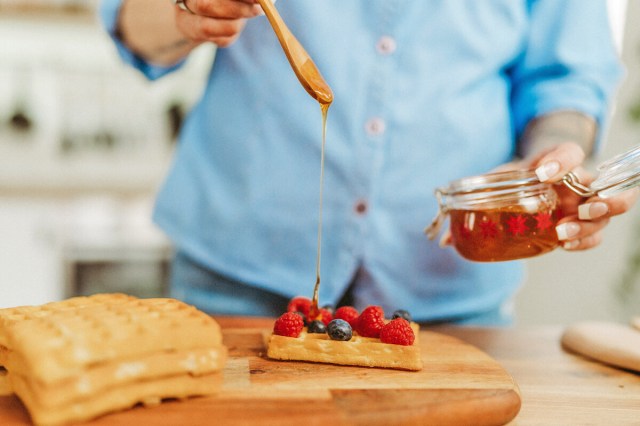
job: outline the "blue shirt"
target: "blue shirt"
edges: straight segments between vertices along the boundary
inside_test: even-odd
[[[492,310],[512,295],[523,277],[520,262],[482,264],[465,261],[451,248],[442,249],[422,233],[438,209],[433,189],[459,177],[483,173],[512,159],[520,133],[531,118],[557,110],[578,110],[602,122],[607,112],[607,102],[621,74],[608,25],[605,0],[476,1],[402,0],[281,0],[276,4],[285,21],[315,61],[334,92],[335,100],[329,111],[325,163],[321,302],[337,301],[361,266],[370,278],[369,302],[388,309],[407,308],[418,321],[455,317]],[[239,39],[232,46],[218,50],[204,94],[186,120],[171,170],[157,199],[155,219],[179,249],[206,266],[232,278],[288,296],[311,295],[315,281],[321,134],[320,106],[299,85],[265,16],[249,20]],[[135,56],[116,40],[121,56],[153,80],[175,69],[154,66]],[[104,1],[101,16],[113,34],[119,0]]]

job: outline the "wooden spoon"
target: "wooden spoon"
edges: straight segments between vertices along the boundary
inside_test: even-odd
[[[329,105],[333,100],[333,95],[332,90],[321,75],[315,64],[309,55],[287,27],[271,0],[258,0],[276,34],[279,41],[294,72],[302,85],[308,93],[322,105]]]

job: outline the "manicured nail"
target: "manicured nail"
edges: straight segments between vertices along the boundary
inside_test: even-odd
[[[558,173],[560,169],[560,164],[556,161],[550,161],[536,168],[535,172],[541,182],[545,182]]]
[[[583,204],[578,207],[578,215],[579,219],[584,220],[596,219],[608,213],[609,209],[607,204],[603,202],[595,202],[591,203],[587,203]]]
[[[558,225],[556,228],[556,232],[559,240],[567,240],[577,235],[580,230],[580,226],[576,223],[572,222],[569,222]]]
[[[562,247],[567,250],[569,250],[577,248],[579,246],[580,242],[579,240],[575,240],[571,241],[568,241],[564,243]]]

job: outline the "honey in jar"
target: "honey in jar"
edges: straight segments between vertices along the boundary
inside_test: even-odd
[[[559,216],[557,208],[557,195],[552,185],[540,182],[532,171],[511,171],[464,178],[450,183],[448,187],[436,190],[440,205],[440,219],[448,215],[453,246],[462,257],[473,261],[490,262],[511,260],[531,257],[554,250],[559,244],[555,229]]]
[[[557,222],[561,217],[558,206],[558,198],[552,184],[540,182],[533,171],[517,170],[462,178],[436,190],[439,206],[438,216],[425,231],[431,240],[435,238],[446,218],[450,218],[450,228],[453,246],[465,259],[487,262],[512,260],[531,257],[551,251],[559,245],[555,229]],[[607,198],[640,186],[640,144],[630,150],[600,164],[597,178],[588,186],[583,185],[573,172],[566,173],[561,182],[568,188],[585,199],[596,195],[602,198]]]

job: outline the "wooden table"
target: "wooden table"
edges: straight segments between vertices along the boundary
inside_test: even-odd
[[[511,375],[519,387],[521,404],[520,411],[510,425],[640,425],[640,374],[609,367],[564,351],[559,344],[562,327],[510,328],[503,329],[439,326],[427,329],[440,334],[455,337],[446,339],[465,342],[481,350],[485,358],[492,359]],[[222,327],[231,335],[263,329],[272,328],[273,320],[261,318],[216,318]],[[29,425],[27,413],[15,397],[2,397],[0,401],[0,424]],[[90,424],[127,425],[138,415],[134,411],[102,417]],[[297,410],[298,416],[295,424],[313,424],[314,410],[326,410],[325,406],[319,403],[317,408],[312,405],[305,405],[304,410]],[[152,418],[154,413],[164,416],[173,413],[180,417],[188,405],[169,404],[145,413]],[[191,410],[209,413],[211,407],[215,407],[215,399],[193,399],[189,406]],[[246,422],[241,424],[254,424],[251,419],[242,417]],[[201,418],[199,424],[209,424],[207,419]],[[174,424],[168,416],[164,424]],[[251,352],[257,350],[252,347],[245,350]],[[255,345],[262,346],[257,340]],[[347,420],[341,424],[350,424]]]
[[[454,327],[449,326],[432,329],[438,332],[456,337],[479,348],[497,360],[512,376],[520,387],[522,402],[521,410],[512,424],[517,425],[640,425],[640,374],[609,367],[567,352],[559,345],[562,327],[549,327],[490,329]]]

